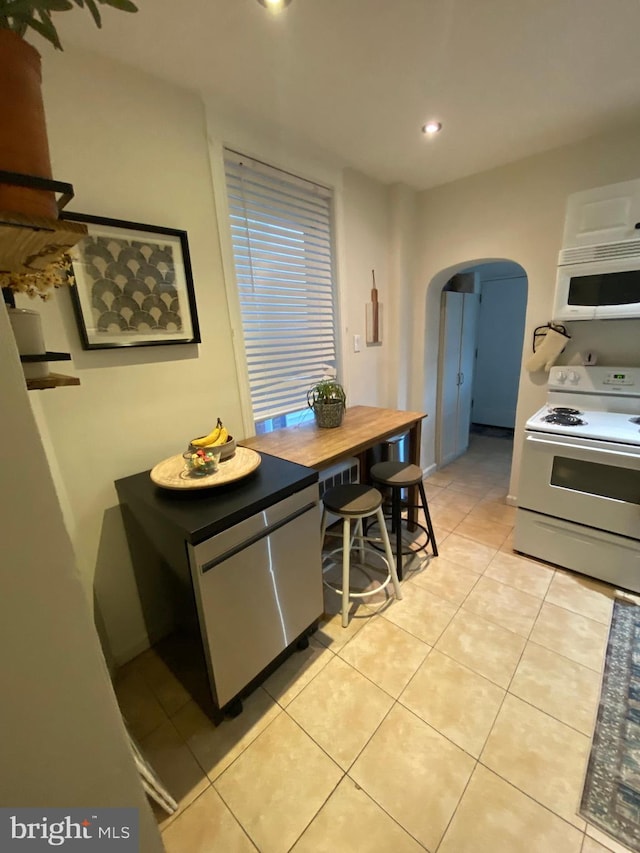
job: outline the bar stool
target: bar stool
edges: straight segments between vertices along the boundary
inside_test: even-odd
[[[369,472],[369,477],[374,484],[391,489],[391,513],[392,531],[396,537],[396,553],[398,577],[402,580],[403,556],[414,552],[412,550],[404,551],[402,545],[402,523],[401,512],[403,508],[422,509],[425,517],[426,527],[418,522],[414,523],[427,534],[426,543],[419,548],[426,550],[430,542],[432,547],[433,556],[438,556],[438,550],[423,483],[423,473],[421,468],[417,465],[396,461],[374,463]],[[421,503],[416,505],[401,500],[402,489],[414,486],[418,486]]]
[[[382,509],[382,495],[378,489],[362,484],[346,484],[328,489],[322,496],[323,508],[321,526],[321,543],[324,544],[329,512],[343,519],[342,546],[331,551],[332,555],[342,550],[342,588],[338,589],[326,581],[325,585],[342,596],[342,627],[347,627],[350,598],[364,598],[379,592],[392,582],[397,600],[403,599]],[[364,562],[364,551],[371,550],[364,542],[382,542],[388,570],[386,579],[372,590],[357,593],[350,591],[350,577],[351,551],[357,538],[361,562]],[[380,527],[380,537],[375,538],[363,535],[363,519],[376,516]],[[356,521],[353,536],[351,532],[351,520]]]

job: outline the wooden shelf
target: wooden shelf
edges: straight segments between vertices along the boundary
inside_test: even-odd
[[[53,373],[49,373],[47,376],[35,378],[25,378],[28,390],[41,390],[68,385],[80,385],[80,380],[76,377]],[[52,352],[47,352],[43,354],[25,355],[20,355],[20,360],[23,364],[54,361],[70,361],[72,356],[68,353]]]
[[[23,363],[33,363],[55,361],[70,361],[72,356],[68,353],[54,352],[46,352],[43,354],[20,355],[20,361]]]
[[[42,217],[27,216],[8,211],[0,211],[0,270],[18,273],[26,273],[41,270],[74,245],[87,234],[87,227],[83,224],[64,220],[50,219]]]
[[[76,244],[87,232],[86,226],[82,224],[35,216],[29,216],[13,211],[0,211],[0,272],[28,273],[44,269],[64,252]],[[74,192],[71,184],[51,179],[4,170],[0,170],[0,184],[58,193],[60,197],[56,202],[59,212],[74,196]]]
[[[35,379],[26,379],[27,390],[41,390],[63,386],[69,386],[80,385],[80,381],[78,377],[69,376],[60,374],[50,373],[48,376]]]
[[[0,211],[0,271],[23,273],[41,270],[73,246],[87,234],[87,226],[77,222],[69,222],[65,220],[49,219],[39,216],[26,216],[8,211]]]

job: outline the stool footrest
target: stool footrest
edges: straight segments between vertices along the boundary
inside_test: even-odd
[[[342,600],[342,626],[347,628],[349,620],[349,601],[354,598],[363,598],[375,594],[392,582],[396,599],[401,600],[403,596],[396,567],[396,562],[391,547],[382,508],[382,496],[378,489],[371,487],[352,484],[332,488],[323,495],[323,510],[321,522],[321,538],[323,542],[327,531],[327,512],[332,512],[342,518],[343,535],[342,546],[330,552],[329,557],[341,552],[342,589],[327,582],[326,587],[340,593]],[[363,565],[366,550],[376,554],[386,564],[386,577],[384,582],[378,582],[374,589],[362,592],[351,592],[349,581],[352,551],[360,553]],[[365,535],[364,519],[375,515],[379,522],[380,539]],[[371,546],[377,541],[382,541],[384,545],[384,556]],[[323,575],[329,569],[323,569]]]
[[[431,537],[426,526],[419,522],[414,522],[416,528],[418,528],[427,535],[424,544],[416,545],[415,549],[402,547],[402,556],[410,556],[415,554],[420,551],[424,551],[427,556],[428,548],[432,543]],[[367,529],[374,526],[378,521],[374,519]],[[410,531],[407,531],[403,528],[402,534],[408,533]],[[386,516],[388,521],[392,521],[391,516]],[[373,545],[376,550],[379,550],[377,546]],[[375,541],[376,537],[371,541]]]
[[[348,592],[349,598],[364,598],[379,592],[386,588],[392,579],[392,576],[387,558],[383,554],[373,547],[365,546],[361,549],[364,553],[368,551],[383,561],[386,567],[387,576],[384,581],[380,581],[374,589],[362,592]],[[343,594],[343,589],[338,587],[327,581],[323,577],[323,582],[326,587],[341,595]],[[324,555],[324,559],[329,559],[338,554],[342,554],[343,548],[339,547]],[[374,541],[376,540],[366,537],[362,537],[366,541]],[[324,574],[329,569],[322,569]],[[355,565],[351,562],[351,566]]]

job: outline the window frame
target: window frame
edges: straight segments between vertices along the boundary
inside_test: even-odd
[[[295,165],[293,170],[282,166],[275,157],[257,156],[249,152],[245,154],[246,146],[210,137],[209,142],[211,169],[221,257],[238,382],[242,419],[245,436],[256,435],[256,422],[254,418],[249,376],[249,372],[232,240],[224,158],[225,148],[235,152],[241,147],[246,158],[279,170],[297,179],[321,185],[332,191],[330,236],[332,253],[334,325],[337,375],[347,390],[344,368],[344,358],[343,331],[341,319],[344,315],[343,294],[340,286],[342,261],[341,243],[338,236],[341,230],[342,208],[342,193],[341,182],[335,177],[329,180],[314,176],[310,170]]]

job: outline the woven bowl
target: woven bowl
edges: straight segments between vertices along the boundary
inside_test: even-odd
[[[227,442],[223,445],[221,445],[221,453],[220,460],[221,462],[232,457],[235,453],[236,449],[236,441],[232,436],[228,436]],[[193,444],[189,444],[188,450],[195,453],[199,448]]]

